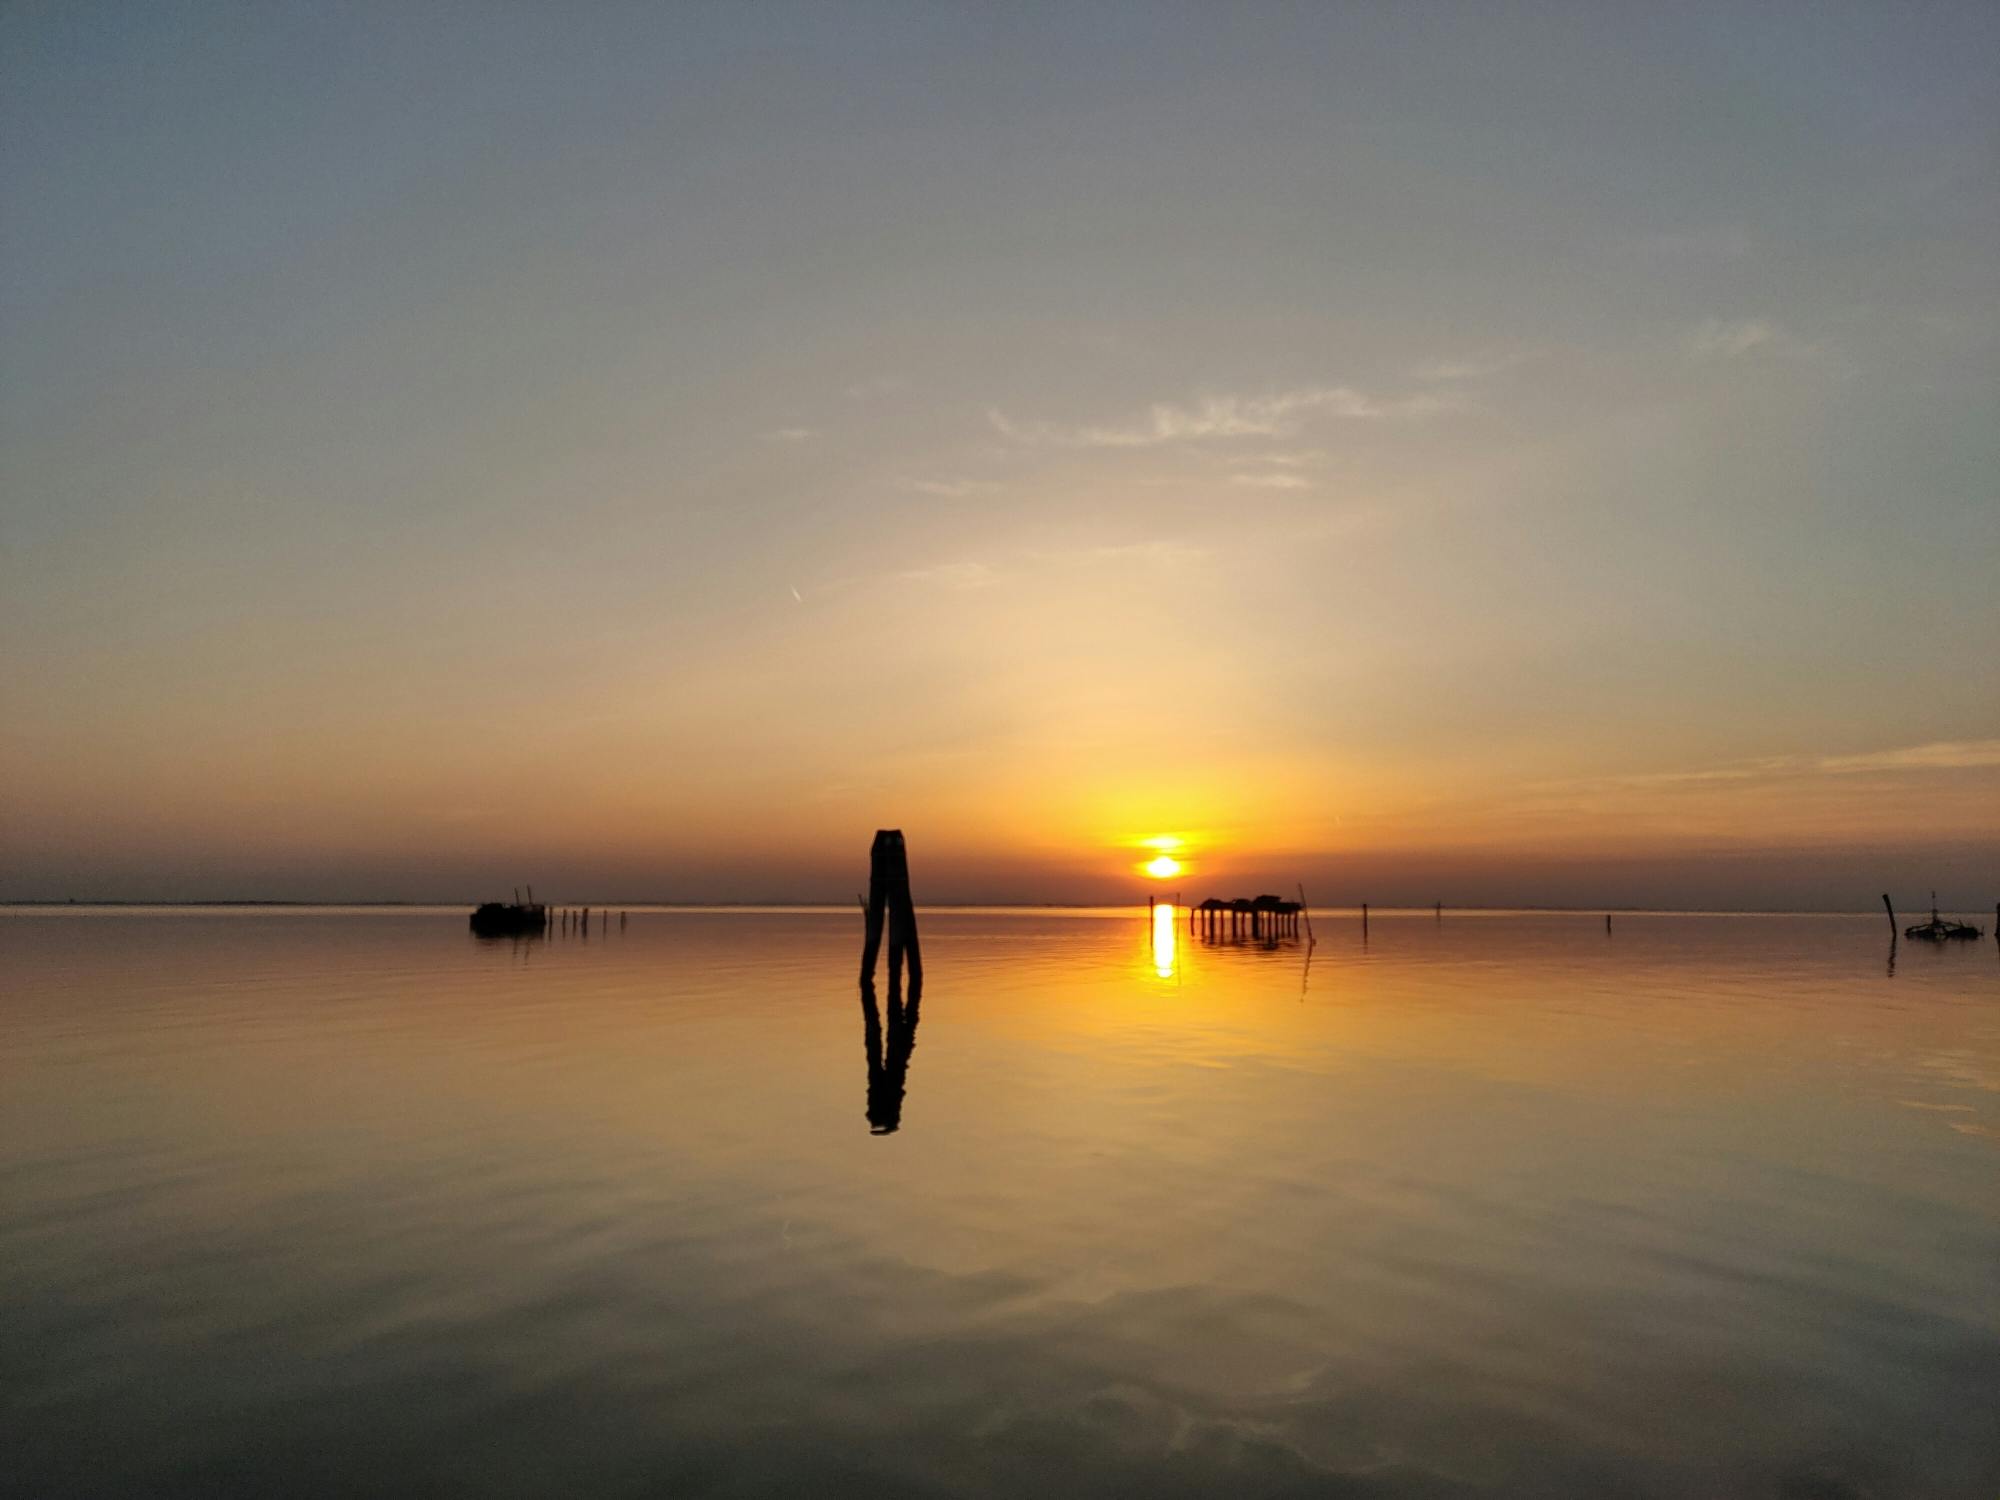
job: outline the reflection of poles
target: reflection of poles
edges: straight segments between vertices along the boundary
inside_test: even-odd
[[[921,983],[922,965],[903,835],[899,830],[878,830],[871,848],[870,884],[865,916],[865,936],[860,975],[864,984],[872,982],[886,919],[889,943],[889,978],[893,994],[900,986],[904,958],[907,953],[913,995]]]
[[[887,1044],[885,1052],[882,1020],[872,979],[863,979],[860,986],[868,1073],[866,1114],[872,1134],[884,1135],[898,1130],[921,998],[921,980],[913,972],[907,1006],[903,1003],[900,980],[892,976],[889,986]]]

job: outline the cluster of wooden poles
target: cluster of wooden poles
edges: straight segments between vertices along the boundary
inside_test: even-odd
[[[575,933],[582,936],[588,936],[591,928],[593,908],[554,908],[548,914],[548,926],[550,930]],[[612,914],[608,909],[597,909],[595,913],[599,932],[608,932]],[[629,913],[621,910],[617,914],[617,924],[622,931],[626,928]]]
[[[879,953],[886,926],[889,980],[893,994],[901,986],[903,966],[907,961],[913,998],[922,985],[922,959],[908,869],[906,844],[901,830],[877,830],[871,847],[868,897],[860,900],[865,928],[860,977],[863,987],[872,987]]]
[[[899,1128],[923,992],[923,966],[904,837],[899,829],[877,830],[870,852],[868,895],[857,898],[864,916],[864,939],[859,979],[868,1075],[866,1115],[872,1135],[888,1135]],[[885,1031],[875,983],[876,966],[885,935],[888,948],[887,1023]],[[908,969],[907,997],[904,990],[904,967]]]
[[[1210,898],[1188,909],[1189,932],[1211,941],[1274,940],[1300,934],[1302,923],[1308,940],[1313,936],[1304,900],[1292,901],[1270,895],[1262,895],[1252,898]],[[1370,907],[1365,902],[1360,905],[1360,923],[1364,940],[1368,932]],[[1438,900],[1433,909],[1438,922],[1442,922],[1443,904]],[[1607,912],[1603,918],[1607,935],[1611,930],[1611,915]],[[1158,903],[1149,898],[1149,908]]]

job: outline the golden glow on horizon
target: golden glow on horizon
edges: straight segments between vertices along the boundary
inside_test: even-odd
[[[1161,978],[1173,978],[1175,971],[1178,928],[1178,907],[1172,903],[1158,903],[1153,908],[1152,951],[1155,974]]]

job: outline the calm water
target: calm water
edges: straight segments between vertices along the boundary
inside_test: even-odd
[[[1134,914],[926,913],[922,1006],[871,1028],[854,983],[859,913],[646,913],[589,940],[480,944],[458,911],[0,915],[0,1490],[25,1495],[707,1495],[2000,1496],[2000,955],[1993,942],[1888,955],[1885,918],[1644,917],[1417,915],[1317,919],[1318,949],[1209,949]]]

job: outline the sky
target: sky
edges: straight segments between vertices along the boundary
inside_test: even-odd
[[[1864,908],[1884,889],[1984,909],[2000,881],[2000,10],[1988,5],[319,6],[10,4],[0,26],[0,899],[479,899],[528,881],[554,900],[851,900],[877,826],[905,830],[919,900],[1098,901],[1307,888],[1314,901]],[[1164,883],[1140,872],[1162,840],[1184,868]]]

